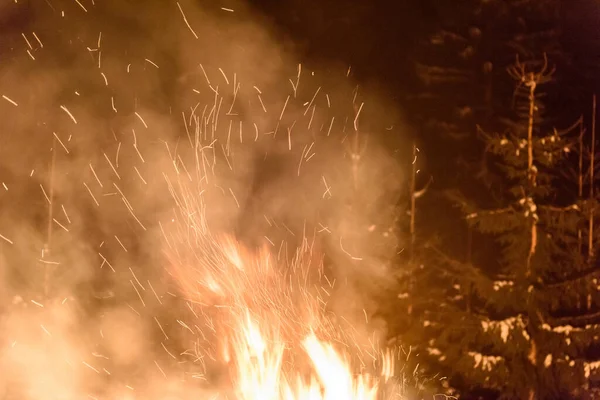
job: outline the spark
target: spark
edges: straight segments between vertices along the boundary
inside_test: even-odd
[[[234,11],[234,10],[229,8],[221,7],[222,10],[233,13]]]
[[[32,45],[31,44],[24,33],[22,33],[22,37],[23,37],[26,43],[29,48],[29,49],[33,49]]]
[[[288,95],[285,102],[280,115],[279,117],[279,121],[281,121],[283,117],[285,111],[289,100],[290,98],[290,96]]]
[[[159,69],[159,66],[155,63],[149,59],[147,58],[145,58],[145,61],[149,63],[158,69]]]
[[[291,83],[294,94],[294,98],[296,98],[297,94],[297,91],[299,83],[301,72],[301,64],[298,64],[298,71],[295,84],[290,78],[289,81]]]
[[[60,108],[67,113],[67,114],[76,125],[77,123],[77,121],[70,111],[65,107],[67,106],[61,105]]]
[[[168,335],[167,335],[159,321],[158,321],[157,317],[154,317],[154,319],[159,327],[165,338],[165,340],[169,340],[169,339]]]
[[[154,360],[154,362],[156,366],[166,380],[167,377],[165,373],[156,360]]]
[[[143,163],[145,163],[145,161],[136,144],[133,145],[133,146],[136,151],[136,152]]]
[[[100,253],[97,254],[102,258],[102,265],[101,263],[100,268],[102,268],[104,264],[107,264],[112,271],[112,272],[116,272],[116,271],[109,261]]]
[[[54,218],[53,217],[53,221],[60,227],[67,232],[69,232],[69,230],[57,220]]]
[[[196,319],[198,318],[198,316],[193,309],[189,302],[186,303],[188,307]]]
[[[88,11],[79,0],[75,0],[76,2],[84,11],[85,12],[87,13]]]
[[[83,365],[84,365],[95,372],[99,374],[100,372],[95,368],[86,362],[84,361],[82,361]]]
[[[324,184],[326,189],[322,196],[322,198],[325,198],[326,195],[329,195],[330,199],[332,196],[331,191],[331,187],[328,185],[326,180],[324,176],[322,176],[322,180]]]
[[[288,138],[288,150],[291,151],[292,149],[292,145],[291,134],[293,127],[294,129],[295,123],[297,121],[294,121],[291,126],[287,128]],[[304,156],[304,155],[305,154],[301,155]]]
[[[2,98],[15,106],[19,106],[18,105],[16,102],[5,95],[2,95]]]
[[[145,288],[138,279],[134,272],[133,271],[131,267],[129,267],[129,269],[131,273],[135,280],[142,290],[146,290]]]
[[[106,153],[103,153],[104,156],[106,160],[117,177],[120,181],[121,178],[116,169],[113,165]]]
[[[342,238],[340,235],[340,240],[339,242],[341,250],[353,260],[361,261],[362,259],[363,258],[352,256],[349,252],[345,250],[342,244]]]
[[[306,108],[304,115],[306,116],[307,113],[310,108],[313,104],[313,103],[321,89],[321,87],[319,87],[314,94]]]
[[[12,245],[14,245],[14,242],[5,236],[1,234],[0,235],[0,239],[2,239],[8,243]]]
[[[119,142],[117,148],[115,158],[115,164],[118,169],[119,163],[119,155],[121,147],[121,142]]]
[[[229,81],[227,77],[222,69],[223,68],[218,68],[225,80],[227,85],[229,85]]]
[[[129,280],[131,284],[138,296],[143,307],[146,307],[145,303],[139,291],[132,280]]]
[[[260,94],[258,94],[258,98],[262,108],[265,114],[266,112],[267,114],[267,110],[263,102],[262,98]]]
[[[128,204],[127,200],[123,197],[122,198],[122,199],[126,206],[132,216],[136,221],[142,228],[145,232],[147,230],[146,228],[134,213],[133,210]]]
[[[315,104],[314,106],[313,104],[311,115],[311,117],[309,121],[307,129],[310,130],[313,121],[316,108]]]
[[[271,239],[270,239],[266,236],[263,237],[274,247],[275,245]]]
[[[123,249],[125,252],[129,252],[128,251],[121,241],[118,237],[117,235],[114,235],[115,238],[119,244]]]
[[[44,47],[43,44],[39,38],[36,34],[35,32],[32,32],[33,35],[39,44],[42,49]]]
[[[230,187],[229,190],[237,206],[237,208],[240,208],[240,205],[232,189]]]
[[[176,360],[177,358],[168,350],[163,342],[161,342],[161,345],[167,354],[172,357],[172,358]]]
[[[307,146],[305,145],[303,149],[302,153],[300,157],[300,159],[297,170],[297,176],[300,176],[300,173],[301,165],[304,159],[306,151],[307,151]],[[289,140],[289,136],[288,134],[288,138]],[[291,148],[290,149],[291,151]]]
[[[68,223],[71,224],[71,221],[65,209],[64,205],[61,204],[61,207],[66,219],[67,219]]]
[[[142,315],[129,304],[127,302],[126,304],[137,316],[141,316]]]
[[[328,136],[329,138],[332,129],[335,118],[336,117],[332,117],[328,131],[326,136]]]
[[[134,166],[134,169],[141,180],[146,186],[147,183],[137,168],[137,167]]]
[[[177,319],[178,324],[184,328],[188,330],[193,334],[194,334],[194,333],[191,328],[182,321],[178,320]]]
[[[184,13],[182,8],[179,3],[178,1],[177,4],[177,5],[182,16],[184,21],[191,32],[194,35],[195,39],[198,39],[199,37],[190,25]]]
[[[99,204],[88,185],[84,182],[83,183],[83,184],[86,188],[88,192],[97,206],[99,206]]]
[[[159,297],[153,287],[150,281],[147,281],[149,286],[151,289],[151,290],[155,296],[159,304],[162,305],[162,303]]]
[[[53,134],[53,135],[57,140],[63,148],[68,155],[69,153],[69,151],[65,145],[54,131]]]
[[[45,333],[49,336],[51,337],[52,336],[48,330],[43,326],[45,325],[40,325],[40,326]]]
[[[88,165],[100,187],[103,188],[103,185],[95,171],[91,163],[88,164]]]
[[[41,308],[44,308],[44,305],[34,300],[30,300],[32,304],[33,304]]]
[[[355,131],[358,131],[358,120],[362,109],[364,104],[364,101],[360,106],[357,112],[353,123]]]
[[[51,204],[51,200],[46,193],[46,191],[44,189],[43,185],[40,183],[39,185],[43,193],[43,194],[47,201],[50,206]]]
[[[38,259],[38,261],[44,264],[51,265],[60,265],[60,263],[58,262],[45,260],[43,259]]]
[[[202,71],[209,86],[211,86],[211,84],[207,74],[202,64],[199,64],[200,67]]]
[[[148,128],[148,126],[142,117],[138,112],[135,112],[135,114],[140,121],[141,121],[145,128]]]

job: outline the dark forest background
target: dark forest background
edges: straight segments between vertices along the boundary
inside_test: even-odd
[[[251,8],[263,15],[286,40],[281,46],[288,47],[302,62],[329,65],[334,74],[345,73],[350,65],[352,78],[395,105],[411,128],[410,146],[395,150],[405,160],[409,179],[397,207],[395,229],[400,240],[392,291],[381,294],[379,312],[387,321],[389,341],[401,343],[407,354],[414,351],[429,390],[468,399],[589,399],[600,398],[600,289],[598,191],[599,159],[595,95],[600,91],[600,0],[420,0],[272,1],[250,1]],[[23,28],[31,24],[41,6],[25,1],[21,7],[0,7],[0,57],[10,58]]]

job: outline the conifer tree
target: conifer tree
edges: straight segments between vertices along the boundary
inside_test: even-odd
[[[434,172],[437,186],[444,185],[448,187],[465,184],[479,191],[479,185],[474,178],[487,172],[481,160],[483,151],[481,143],[475,140],[475,126],[487,123],[488,127],[509,111],[510,103],[506,101],[512,94],[512,85],[509,78],[505,73],[505,68],[513,62],[515,53],[528,60],[545,52],[556,64],[565,57],[560,44],[559,0],[524,1],[470,0],[460,2],[441,0],[430,1],[431,14],[438,15],[437,28],[419,47],[416,54],[415,71],[421,82],[421,86],[411,104],[414,108],[414,113],[420,121],[428,157],[449,160]],[[499,182],[489,178],[482,184],[488,188]],[[471,173],[472,168],[479,169],[478,173]],[[502,129],[494,125],[493,130]]]
[[[477,257],[458,260],[431,245],[433,258],[416,271],[412,286],[399,297],[415,311],[405,321],[407,328],[402,336],[405,344],[413,344],[432,361],[432,371],[452,377],[450,382],[465,393],[484,393],[485,398],[496,397],[522,399],[583,397],[592,390],[589,379],[596,365],[590,361],[594,339],[600,328],[595,325],[600,315],[597,310],[598,293],[593,251],[580,252],[581,236],[590,237],[592,247],[595,243],[588,224],[592,215],[590,199],[569,199],[559,193],[557,178],[568,154],[575,146],[567,132],[543,129],[541,87],[550,80],[552,73],[546,64],[517,62],[508,72],[516,81],[515,116],[504,133],[492,134],[480,131],[491,168],[503,179],[503,192],[496,208],[483,208],[478,200],[456,193],[452,196],[461,206],[466,223],[481,236],[473,248],[480,242],[494,242],[498,251],[491,257]]]

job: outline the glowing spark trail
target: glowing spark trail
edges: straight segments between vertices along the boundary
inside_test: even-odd
[[[178,1],[177,4],[177,5],[182,16],[184,21],[186,24],[188,28],[192,33],[196,39],[198,39],[198,35],[196,33],[190,25]]]
[[[9,239],[5,236],[1,234],[0,235],[0,239],[2,239],[8,243],[12,245],[15,243],[13,241]]]
[[[71,112],[63,105],[61,105],[60,108],[67,113],[67,114],[76,125],[77,123],[77,121]]]
[[[16,102],[5,95],[2,95],[2,98],[15,106],[19,106],[18,105]]]

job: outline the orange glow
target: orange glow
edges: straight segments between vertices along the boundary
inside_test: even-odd
[[[325,311],[325,300],[306,288],[311,276],[322,273],[305,258],[308,249],[299,249],[295,262],[286,272],[279,270],[270,253],[264,250],[254,254],[237,243],[230,237],[217,239],[201,235],[193,241],[198,246],[194,256],[196,262],[192,268],[177,257],[172,257],[176,277],[193,302],[218,311],[219,325],[216,329],[222,360],[228,364],[231,384],[237,400],[374,400],[380,398],[380,386],[393,376],[393,364],[390,351],[378,360],[378,367],[369,373],[359,370],[350,361],[351,351],[376,353],[377,349],[362,349],[358,342],[349,342],[352,338],[334,324]],[[299,281],[297,276],[304,276],[306,280]],[[333,346],[335,341],[342,346]]]

